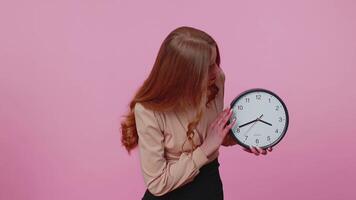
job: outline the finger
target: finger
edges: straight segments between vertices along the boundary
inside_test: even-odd
[[[244,147],[243,150],[247,152],[252,153],[250,149]]]
[[[260,148],[255,146],[254,148],[257,152],[259,155],[263,152],[260,151]]]
[[[225,118],[225,117],[231,113],[233,112],[231,111],[233,110],[229,109],[221,115],[219,116],[218,125],[221,126],[223,122],[223,121]]]
[[[251,146],[250,147],[251,152],[255,154],[255,155],[259,155],[259,153],[257,149],[255,147]]]
[[[267,154],[267,150],[264,149],[262,154],[265,155]]]
[[[228,133],[231,128],[235,125],[236,121],[236,119],[235,119],[231,122],[233,123],[231,123],[224,128],[222,132],[224,136]]]
[[[228,107],[223,110],[223,111],[219,113],[216,119],[215,119],[211,125],[211,127],[213,127],[217,125],[222,117],[223,116],[228,112],[229,108]]]
[[[223,128],[224,127],[231,116],[233,112],[231,109],[226,115],[224,115],[219,123],[219,126]]]
[[[259,147],[258,146],[258,150],[261,154],[266,155],[267,153],[267,151]]]
[[[259,147],[254,147],[256,151],[257,151],[259,155],[262,154],[262,150],[261,152]]]

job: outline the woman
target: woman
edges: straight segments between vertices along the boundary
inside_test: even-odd
[[[142,172],[147,189],[142,199],[146,200],[163,199],[182,199],[186,200],[195,199],[205,199],[218,200],[223,199],[223,189],[218,168],[219,164],[218,159],[220,145],[229,146],[237,144],[228,133],[231,127],[236,123],[226,124],[232,113],[229,108],[223,109],[225,76],[220,67],[220,56],[218,47],[213,38],[203,31],[190,27],[179,27],[171,32],[165,39],[162,44],[151,72],[130,103],[130,111],[121,124],[122,132],[122,143],[128,152],[137,146],[139,147],[139,154]],[[267,151],[254,147],[244,150],[257,155],[267,153]]]

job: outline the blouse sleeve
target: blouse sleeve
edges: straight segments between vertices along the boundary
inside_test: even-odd
[[[178,160],[173,162],[169,162],[165,159],[164,144],[164,135],[159,126],[155,113],[151,110],[144,108],[140,103],[136,103],[134,110],[137,133],[139,137],[138,141],[139,153],[141,168],[145,183],[149,191],[156,196],[160,196],[181,186],[193,180],[193,179],[199,172],[200,167],[207,163],[208,159],[199,146],[192,153],[183,152]]]

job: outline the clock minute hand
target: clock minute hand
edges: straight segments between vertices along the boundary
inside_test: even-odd
[[[259,121],[261,117],[262,119],[263,115],[262,113],[262,115],[254,120],[251,121],[239,126],[239,128],[243,128],[242,127],[252,123],[255,122]]]
[[[247,125],[257,121],[257,119],[256,119],[254,120],[253,120],[244,124],[239,126],[239,128],[241,128]]]

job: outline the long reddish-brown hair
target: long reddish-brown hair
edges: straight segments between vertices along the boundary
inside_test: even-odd
[[[215,97],[218,92],[218,88],[214,82],[208,78],[217,76],[209,76],[215,72],[215,67],[220,65],[220,55],[218,46],[213,38],[203,31],[192,27],[183,26],[175,29],[166,37],[161,45],[153,67],[148,77],[139,88],[130,103],[128,113],[121,122],[122,137],[121,142],[128,152],[129,152],[138,145],[138,136],[136,128],[134,112],[133,110],[137,101],[146,108],[161,112],[194,107],[197,111],[195,118],[188,125],[187,138],[192,142],[194,131],[203,114],[204,106],[210,106],[210,103]],[[195,148],[194,142],[192,147]]]

